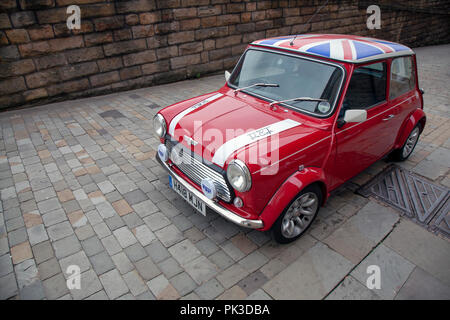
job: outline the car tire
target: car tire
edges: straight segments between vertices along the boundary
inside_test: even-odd
[[[419,139],[421,132],[421,125],[417,124],[411,131],[403,146],[400,148],[393,151],[390,156],[391,160],[396,161],[405,161],[412,153]]]
[[[316,217],[323,200],[322,192],[317,184],[313,184],[302,190],[289,204],[280,215],[272,227],[272,235],[276,242],[283,244],[293,242],[305,233],[311,225]]]

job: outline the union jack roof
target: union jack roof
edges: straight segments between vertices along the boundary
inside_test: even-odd
[[[388,57],[414,53],[411,49],[403,45],[397,43],[366,37],[349,35],[327,34],[303,34],[297,35],[272,38],[254,41],[252,45],[268,47],[273,47],[301,52],[307,54],[319,56],[336,60],[357,63]],[[291,47],[290,43],[296,37]]]

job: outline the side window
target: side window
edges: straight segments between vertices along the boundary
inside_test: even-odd
[[[352,109],[367,109],[381,102],[386,100],[387,70],[387,66],[385,62],[381,62],[359,67],[354,70],[343,104],[343,108],[341,110],[340,116],[344,115],[345,110]]]
[[[415,85],[415,76],[413,68],[412,57],[400,57],[402,58],[397,58],[392,61],[391,68],[390,91],[389,98],[393,99],[401,95],[414,89]]]

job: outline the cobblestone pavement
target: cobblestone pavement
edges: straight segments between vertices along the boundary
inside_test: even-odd
[[[224,81],[221,75],[105,96],[65,102],[23,110],[0,113],[0,162],[0,299],[281,299],[339,299],[358,298],[373,299],[450,298],[450,242],[401,217],[398,212],[371,199],[364,198],[343,187],[331,198],[308,233],[291,245],[276,245],[266,233],[240,228],[211,213],[204,217],[196,213],[179,197],[167,188],[167,175],[154,160],[157,141],[152,134],[152,117],[161,107],[220,87]],[[450,131],[449,99],[450,63],[448,55],[450,45],[417,49],[421,83],[426,92],[427,126],[413,155],[403,166],[442,185],[449,187]],[[366,287],[367,265],[381,266],[381,290],[370,290]],[[68,265],[78,265],[81,270],[81,290],[69,290],[66,285]],[[360,185],[382,170],[388,163],[380,160],[352,181]]]

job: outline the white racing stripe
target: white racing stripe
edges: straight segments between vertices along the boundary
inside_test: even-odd
[[[286,119],[261,128],[257,129],[236,137],[228,141],[217,149],[217,150],[213,157],[212,162],[222,167],[229,156],[237,150],[247,145],[259,140],[266,138],[271,135],[276,134],[294,127],[301,125],[301,123],[295,121],[290,119]]]
[[[174,117],[171,122],[169,128],[169,134],[174,137],[174,133],[176,126],[183,117],[189,113],[202,106],[223,96],[223,94],[219,93],[218,93],[214,95],[200,102],[199,102],[192,106],[186,109]]]

